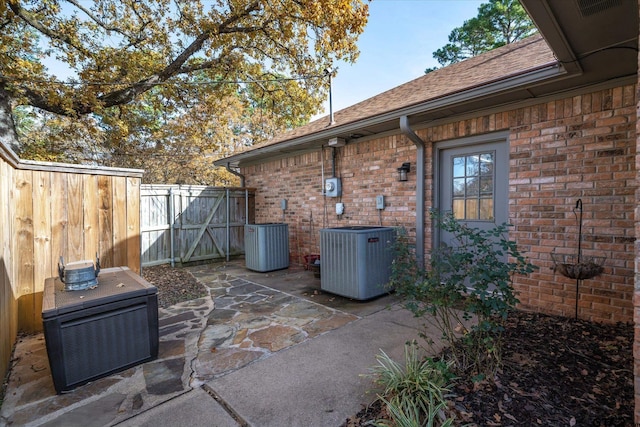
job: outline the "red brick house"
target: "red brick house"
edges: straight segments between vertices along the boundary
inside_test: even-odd
[[[459,217],[477,224],[507,222],[513,225],[510,236],[540,269],[529,276],[515,280],[522,308],[573,317],[576,309],[576,281],[553,271],[552,251],[571,254],[577,250],[578,225],[574,211],[578,199],[582,201],[584,255],[606,255],[603,274],[579,284],[578,317],[601,322],[640,322],[640,247],[636,242],[640,227],[635,213],[639,206],[637,117],[638,91],[638,2],[634,0],[589,1],[585,0],[521,0],[541,34],[428,74],[338,112],[333,117],[317,120],[248,150],[218,161],[215,165],[231,167],[243,175],[244,185],[256,188],[256,222],[288,222],[292,262],[301,263],[304,255],[319,253],[319,228],[353,225],[405,226],[414,238],[419,259],[427,258],[431,248],[447,239],[433,231],[427,214],[428,209],[453,210]],[[342,187],[339,196],[325,190],[326,178],[337,178]],[[636,379],[640,377],[640,331],[634,347]],[[459,192],[460,186],[486,179],[480,189]],[[406,181],[398,181],[398,168],[410,164]],[[470,177],[482,168],[459,167],[483,164],[489,175]],[[640,422],[640,390],[636,387],[636,422]],[[376,208],[376,196],[384,196],[384,209]],[[336,215],[336,203],[343,203],[344,213]],[[287,199],[286,210],[281,209],[281,199]]]

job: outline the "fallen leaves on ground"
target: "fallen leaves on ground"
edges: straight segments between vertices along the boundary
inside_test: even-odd
[[[172,267],[168,265],[157,265],[159,266],[145,267],[142,270],[142,277],[153,285],[157,287],[158,291],[158,303],[159,307],[165,308],[175,304],[203,297],[207,295],[207,290],[195,277],[184,268]]]
[[[598,427],[633,426],[634,391],[633,382],[633,324],[602,324],[554,316],[516,311],[509,316],[504,335],[503,365],[494,381],[474,384],[469,381],[458,381],[448,396],[450,413],[456,417],[455,425],[488,426],[589,426]],[[385,415],[379,402],[345,421],[343,427],[362,426]]]

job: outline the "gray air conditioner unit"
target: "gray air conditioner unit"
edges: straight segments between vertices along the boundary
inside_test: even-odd
[[[359,300],[364,300],[385,294],[391,290],[387,286],[391,276],[391,268],[394,257],[395,229],[390,227],[364,226],[346,227],[320,229],[321,263],[321,289],[328,292]]]
[[[289,241],[288,224],[278,223],[269,223],[267,224],[249,224],[245,225],[245,233],[244,237],[245,251],[245,262],[248,269],[260,272],[264,272],[288,268],[289,266]]]

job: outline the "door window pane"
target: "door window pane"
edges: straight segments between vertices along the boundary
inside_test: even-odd
[[[479,219],[482,220],[493,220],[493,199],[480,199],[480,212]]]
[[[478,199],[474,198],[469,198],[467,199],[466,200],[466,219],[479,219],[478,208]]]
[[[453,183],[453,196],[455,197],[459,197],[464,198],[465,192],[465,178],[454,178]]]
[[[494,163],[492,154],[481,154],[480,157],[480,174],[483,175],[493,175]]]
[[[464,199],[454,199],[453,202],[452,212],[455,219],[461,219],[461,220],[465,218],[465,212]]]
[[[456,219],[473,220],[494,220],[494,198],[495,194],[494,181],[495,152],[488,152],[461,156],[452,157],[453,164],[451,181],[453,186],[452,197],[452,211]]]
[[[471,178],[467,178],[466,181],[466,192],[467,196],[477,196],[479,193],[479,180],[476,176]]]
[[[493,176],[483,176],[481,177],[480,178],[480,183],[479,187],[480,195],[487,196],[492,196],[493,194]]]
[[[478,176],[479,174],[479,155],[473,155],[471,156],[467,156],[466,159],[466,176]]]
[[[465,176],[465,158],[463,157],[454,157],[453,162],[453,176],[454,178],[463,177]]]

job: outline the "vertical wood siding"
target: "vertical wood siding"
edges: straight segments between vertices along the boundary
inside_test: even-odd
[[[0,143],[0,200],[6,201],[0,204],[0,237],[2,244],[0,251],[0,379],[7,371],[11,353],[18,331],[35,332],[41,329],[42,294],[45,279],[56,275],[60,255],[67,262],[89,259],[94,261],[97,253],[103,267],[125,266],[140,273],[140,214],[139,210],[141,171],[110,168],[91,168],[84,166],[22,161]]]

